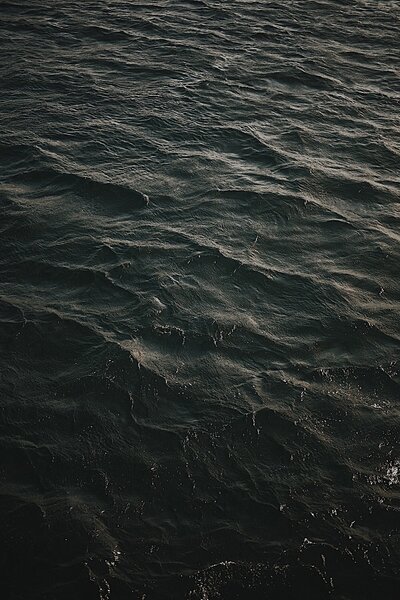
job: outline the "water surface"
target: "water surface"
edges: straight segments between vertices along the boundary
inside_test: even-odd
[[[1,525],[0,562],[2,597],[12,600],[185,600],[396,599],[399,591],[400,429],[399,388],[400,215],[399,2],[319,0],[265,1],[87,1],[13,1],[1,3],[0,192],[0,429]]]

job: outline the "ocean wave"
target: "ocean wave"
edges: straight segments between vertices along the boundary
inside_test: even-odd
[[[5,598],[123,600],[297,598],[303,588],[311,598],[398,598],[399,432],[399,197],[396,76],[398,7],[396,2],[313,0],[287,3],[203,0],[171,2],[37,3],[23,1],[2,3],[2,72],[0,168],[0,449],[2,454],[0,507],[2,588]]]

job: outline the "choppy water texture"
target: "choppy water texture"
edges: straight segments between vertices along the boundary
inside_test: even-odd
[[[1,595],[5,600],[255,600],[398,598],[400,585],[399,314],[400,287],[399,134],[400,2],[374,0],[206,1],[28,1],[1,2],[1,81],[0,361]]]

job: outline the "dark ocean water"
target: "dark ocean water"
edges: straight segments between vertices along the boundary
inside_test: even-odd
[[[0,117],[0,560],[2,600],[193,600],[396,599],[400,596],[400,170],[400,2],[371,0],[293,0],[281,3],[264,0],[122,1],[29,0],[0,3],[1,76]]]

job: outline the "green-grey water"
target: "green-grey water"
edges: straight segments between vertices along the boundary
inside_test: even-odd
[[[15,0],[0,3],[1,74],[0,119],[0,555],[1,597],[7,600],[204,600],[396,599],[399,593],[400,429],[399,386],[400,214],[399,1],[294,0],[283,3],[257,0],[52,2]]]

